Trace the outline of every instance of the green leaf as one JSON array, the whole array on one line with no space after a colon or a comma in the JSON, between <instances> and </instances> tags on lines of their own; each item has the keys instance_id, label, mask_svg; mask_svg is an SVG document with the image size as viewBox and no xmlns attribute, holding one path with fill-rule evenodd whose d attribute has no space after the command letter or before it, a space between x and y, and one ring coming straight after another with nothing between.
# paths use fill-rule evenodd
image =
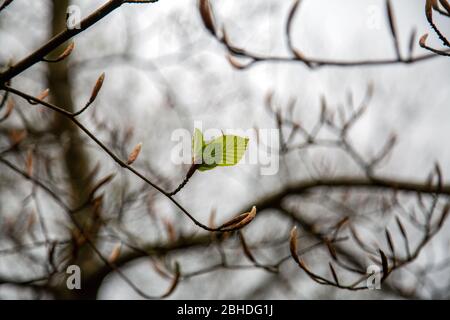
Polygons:
<instances>
[{"instance_id":1,"label":"green leaf","mask_svg":"<svg viewBox=\"0 0 450 320\"><path fill-rule=\"evenodd\" d=\"M193 144L193 149L194 159L202 159L199 165L197 170L202 171L211 170L218 166L234 166L241 160L247 149L249 140L248 138L234 135L224 135L207 142L204 141L203 136L200 130L196 129L194 133ZM200 152L200 146L202 146L201 153Z\"/></svg>"},{"instance_id":2,"label":"green leaf","mask_svg":"<svg viewBox=\"0 0 450 320\"><path fill-rule=\"evenodd\" d=\"M232 166L237 164L242 158L248 146L249 139L233 135L227 135L216 138L212 141L210 145L213 145L215 150L218 150L218 155L214 158L219 159L218 166Z\"/></svg>"}]
</instances>

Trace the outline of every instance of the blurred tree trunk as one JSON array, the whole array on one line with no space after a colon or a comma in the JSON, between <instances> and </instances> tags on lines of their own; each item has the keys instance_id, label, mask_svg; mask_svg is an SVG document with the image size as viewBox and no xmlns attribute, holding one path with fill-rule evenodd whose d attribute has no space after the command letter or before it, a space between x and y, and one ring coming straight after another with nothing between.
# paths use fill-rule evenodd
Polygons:
<instances>
[{"instance_id":1,"label":"blurred tree trunk","mask_svg":"<svg viewBox=\"0 0 450 320\"><path fill-rule=\"evenodd\" d=\"M86 198L91 188L87 177L90 170L90 161L87 151L80 142L81 134L80 130L75 126L66 118L60 115L56 115L50 129L60 139L62 163L70 192L72 207L80 206ZM49 63L48 76L48 85L50 90L52 102L57 105L71 112L75 111L71 78L69 74L68 65L69 58L57 63ZM79 249L77 254L72 263L77 265L81 268L82 276L93 272L97 265L97 261L94 256L92 251L87 244L83 244ZM53 36L66 28L66 15L69 4L69 0L53 0L53 9L52 13L53 17L51 26ZM89 288L83 285L83 280L81 290L68 290L64 281L56 288L57 298L68 299L76 299L82 296L85 299L95 299L97 288ZM92 208L88 208L76 214L76 218L78 222L90 235L93 238L98 231L98 220L96 215L97 211ZM60 53L68 46L66 44L54 52L55 57ZM78 230L74 229L73 232L78 233Z\"/></svg>"}]
</instances>

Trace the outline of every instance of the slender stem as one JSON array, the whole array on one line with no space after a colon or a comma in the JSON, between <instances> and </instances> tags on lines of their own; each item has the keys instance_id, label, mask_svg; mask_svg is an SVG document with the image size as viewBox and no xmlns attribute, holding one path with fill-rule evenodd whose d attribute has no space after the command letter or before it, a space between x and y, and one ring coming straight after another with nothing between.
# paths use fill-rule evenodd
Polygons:
<instances>
[{"instance_id":1,"label":"slender stem","mask_svg":"<svg viewBox=\"0 0 450 320\"><path fill-rule=\"evenodd\" d=\"M173 191L168 194L171 196L173 196L183 189L184 187L185 186L196 171L198 167L198 165L196 164L192 164L185 178L181 184Z\"/></svg>"}]
</instances>

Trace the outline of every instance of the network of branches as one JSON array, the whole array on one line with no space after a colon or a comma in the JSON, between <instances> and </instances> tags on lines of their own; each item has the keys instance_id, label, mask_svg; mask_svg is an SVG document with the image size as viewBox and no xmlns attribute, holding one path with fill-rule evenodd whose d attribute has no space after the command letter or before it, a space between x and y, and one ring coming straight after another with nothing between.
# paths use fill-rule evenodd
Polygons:
<instances>
[{"instance_id":1,"label":"network of branches","mask_svg":"<svg viewBox=\"0 0 450 320\"><path fill-rule=\"evenodd\" d=\"M183 281L211 273L259 269L294 287L297 273L321 285L353 291L369 289L367 265L380 266L382 288L391 295L409 298L435 297L448 299L448 283L443 289L432 282L433 274L448 268L448 258L412 268L417 259L444 226L450 207L450 185L446 185L439 163L432 163L428 181L404 180L379 174L379 168L388 161L399 138L394 132L374 155L365 155L352 141L352 130L364 116L376 92L375 85L369 84L361 101L356 103L351 92L345 104L333 104L324 96L320 98L314 123L305 124L295 117L296 99L283 106L277 100L277 91L266 94L265 109L280 131L280 157L302 156L309 150L318 149L342 154L354 168L354 175L336 176L329 164L316 169L320 174L288 183L261 198L245 205L228 220L216 222L216 211L208 212L209 221L202 221L200 213L191 211L177 199L178 193L189 193L187 180L180 185L140 158L142 144L134 142L132 131L113 127L99 116L95 109L104 81L115 81L102 73L93 85L87 102L78 108L55 83L62 80L49 80L49 88L38 94L21 89L20 76L37 64L47 64L51 74L66 68L72 53L77 50L75 36L84 32L123 5L150 5L158 0L138 1L111 0L80 21L79 28L63 28L39 48L25 57L0 67L0 153L2 200L17 202L17 215L5 217L0 206L2 246L0 252L1 257L19 256L37 267L35 273L28 277L0 274L0 284L31 289L34 293L59 298L73 297L65 286L66 268L72 264L80 265L83 272L81 298L95 298L102 283L109 274L117 275L140 296L147 299L165 298L173 294ZM295 20L303 1L295 0L285 19L285 38L290 55L269 55L235 45L240 41L229 36L212 1L199 0L198 16L210 37L222 45L224 55L237 73L257 65L278 62L305 65L308 72L329 67L347 68L419 63L450 56L450 44L445 34L435 22L434 15L450 17L450 3L446 0L427 0L424 12L432 34L442 41L444 48L427 46L428 33L416 40L416 32L412 31L408 40L409 54L402 55L400 47L403 40L397 30L395 14L390 1L385 1L387 24L393 45L395 58L367 60L321 59L304 54L295 43L293 35ZM167 288L158 293L135 282L122 267L139 259L149 259L159 276L168 281ZM133 206L146 214L139 216L157 227L158 241L149 242L123 224L122 219ZM252 226L272 215L281 219L280 225L289 227L280 235L271 234L261 238L255 238ZM185 231L174 221L158 215L155 203L159 197L167 200L180 219L188 218L194 231ZM177 253L205 250L212 256L196 268L185 268ZM105 157L94 166L80 165L86 162L92 148L101 151ZM51 215L64 222L64 232L54 232L47 221ZM113 174L97 177L105 160L117 166ZM21 0L4 0L0 7L0 18L5 11L14 9L13 3ZM420 55L413 53L417 45L431 52ZM63 132L69 135L70 148L62 145ZM414 277L412 281L397 281L408 272ZM289 264L299 266L294 272L283 268ZM126 177L136 179L134 189L126 181ZM321 215L309 215L305 211L319 211ZM114 200L109 194L114 183ZM48 145L61 151L56 155Z\"/></svg>"}]
</instances>

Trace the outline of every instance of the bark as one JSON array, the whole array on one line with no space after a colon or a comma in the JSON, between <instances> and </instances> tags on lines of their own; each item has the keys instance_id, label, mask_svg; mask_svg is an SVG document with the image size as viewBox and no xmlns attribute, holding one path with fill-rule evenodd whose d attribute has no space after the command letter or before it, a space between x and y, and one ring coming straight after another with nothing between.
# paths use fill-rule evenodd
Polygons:
<instances>
[{"instance_id":1,"label":"bark","mask_svg":"<svg viewBox=\"0 0 450 320\"><path fill-rule=\"evenodd\" d=\"M76 207L82 203L86 198L90 189L90 183L86 178L89 171L90 164L89 155L85 147L80 142L80 130L75 126L66 118L60 115L56 114L53 122L51 128L56 137L60 137L61 152L61 156L63 160L63 165L71 195L72 206ZM75 111L75 107L73 99L73 88L69 72L68 65L69 58L60 62L48 64L48 85L50 90L52 102L57 105L62 107L71 112ZM56 290L58 298L69 299L95 299L97 290L100 284L96 284L97 288L82 282L82 290L68 290L65 285L65 281L59 284ZM55 35L66 28L66 14L69 4L69 0L53 0L52 21L52 35ZM87 245L84 245L78 250L78 254L72 263L80 266L83 279L97 268L97 263L92 251ZM98 224L93 208L88 208L76 214L77 223L83 226L93 238L98 231ZM51 55L58 56L67 46L66 42Z\"/></svg>"}]
</instances>

